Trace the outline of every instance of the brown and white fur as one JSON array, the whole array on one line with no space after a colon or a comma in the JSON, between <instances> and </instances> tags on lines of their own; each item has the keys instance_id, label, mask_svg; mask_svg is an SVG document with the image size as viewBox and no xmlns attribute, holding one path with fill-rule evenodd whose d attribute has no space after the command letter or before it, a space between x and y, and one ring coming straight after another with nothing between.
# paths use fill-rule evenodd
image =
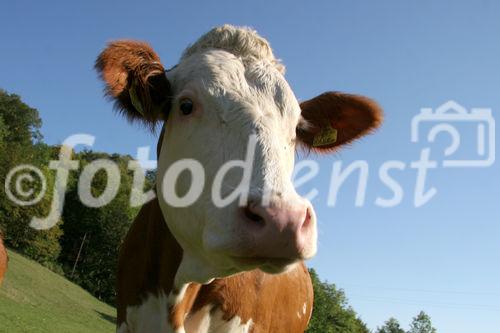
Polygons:
<instances>
[{"instance_id":1,"label":"brown and white fur","mask_svg":"<svg viewBox=\"0 0 500 333\"><path fill-rule=\"evenodd\" d=\"M106 85L107 93L127 117L153 127L158 123L163 124L158 147L157 198L142 207L123 244L120 255L118 277L118 332L304 332L312 313L313 293L309 275L303 261L315 255L317 234L315 213L311 203L296 193L291 180L296 149L300 147L320 153L332 152L373 130L381 124L381 111L376 103L366 97L329 91L299 104L284 76L284 66L275 58L268 42L251 29L223 26L210 31L185 51L178 65L166 72L157 54L145 43L127 40L112 42L98 57L96 67ZM179 193L189 193L191 178L189 172L180 173L175 184L162 182L169 169L179 161L196 161L204 170L203 187L198 198L187 207L171 204L164 192L173 189ZM214 203L212 191L218 172L227 162L245 160L251 136L254 140L253 168L247 179L244 172L228 172L221 185L222 198L227 198L246 179L248 189L238 193L248 198L244 203L234 200L223 206ZM338 138L320 146L314 144L314 138L326 128L335 128ZM263 204L266 194L269 202Z\"/></svg>"}]
</instances>

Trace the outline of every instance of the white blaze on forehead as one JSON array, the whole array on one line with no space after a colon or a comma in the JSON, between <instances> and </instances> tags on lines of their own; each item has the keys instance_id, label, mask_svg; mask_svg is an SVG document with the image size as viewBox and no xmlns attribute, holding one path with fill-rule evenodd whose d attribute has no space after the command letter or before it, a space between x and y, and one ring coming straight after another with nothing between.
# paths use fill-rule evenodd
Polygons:
<instances>
[{"instance_id":1,"label":"white blaze on forehead","mask_svg":"<svg viewBox=\"0 0 500 333\"><path fill-rule=\"evenodd\" d=\"M295 130L300 118L300 107L290 87L280 72L267 60L258 60L245 64L240 59L226 51L209 49L189 56L174 69L171 74L175 94L177 99L183 98L186 93L194 92L195 103L201 105L204 120L203 124L199 122L186 130L193 134L183 133L193 142L203 136L204 149L219 153L222 157L219 162L244 159L249 137L253 134L257 135L258 141L251 187L260 193L265 186L277 192L294 192L290 181L295 153L294 146ZM167 128L167 139L169 129L171 137L181 138L174 134L175 128ZM214 168L220 168L212 155L207 158L214 163ZM170 126L175 127L176 115L174 115ZM185 146L184 154L189 152L195 153ZM205 169L210 175L210 166Z\"/></svg>"},{"instance_id":2,"label":"white blaze on forehead","mask_svg":"<svg viewBox=\"0 0 500 333\"><path fill-rule=\"evenodd\" d=\"M289 181L293 167L295 130L300 118L300 108L298 102L278 66L268 44L253 31L223 27L207 34L191 47L187 49L178 66L169 73L174 93L174 111L178 99L191 95L202 108L204 122L188 129L192 134L185 134L188 138L205 137L205 148L220 149L225 159L243 159L245 155L244 149L251 134L256 134L259 139L259 145L256 157L256 166L261 168L260 175L255 175L256 181L253 187L260 188L267 186L278 192L292 191ZM176 121L175 114L169 126ZM175 128L166 128L172 134ZM214 38L220 35L224 38Z\"/></svg>"}]
</instances>

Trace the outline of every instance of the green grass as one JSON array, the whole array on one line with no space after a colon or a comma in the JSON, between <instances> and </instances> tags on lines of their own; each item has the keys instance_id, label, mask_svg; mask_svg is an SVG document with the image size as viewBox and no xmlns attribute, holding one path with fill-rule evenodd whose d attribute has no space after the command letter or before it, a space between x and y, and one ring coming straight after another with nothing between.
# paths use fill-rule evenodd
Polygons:
<instances>
[{"instance_id":1,"label":"green grass","mask_svg":"<svg viewBox=\"0 0 500 333\"><path fill-rule=\"evenodd\" d=\"M19 332L48 332L52 333L63 332L112 332L116 329L114 323L115 317L115 310L108 305L99 301L81 288L63 277L32 261L12 251L8 251L10 257L8 270L3 284L0 288L0 332L12 333Z\"/></svg>"}]
</instances>

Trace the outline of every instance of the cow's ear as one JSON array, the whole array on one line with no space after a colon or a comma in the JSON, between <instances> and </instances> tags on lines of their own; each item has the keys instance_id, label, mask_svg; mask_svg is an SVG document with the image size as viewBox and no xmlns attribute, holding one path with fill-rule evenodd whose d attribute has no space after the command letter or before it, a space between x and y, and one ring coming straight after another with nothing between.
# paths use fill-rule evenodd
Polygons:
<instances>
[{"instance_id":1,"label":"cow's ear","mask_svg":"<svg viewBox=\"0 0 500 333\"><path fill-rule=\"evenodd\" d=\"M306 148L317 152L328 153L337 150L340 146L348 144L361 137L375 130L382 122L383 115L382 110L376 102L368 98L363 96L334 92L326 92L312 99L300 103L302 120L297 128L297 138L299 143Z\"/></svg>"},{"instance_id":2,"label":"cow's ear","mask_svg":"<svg viewBox=\"0 0 500 333\"><path fill-rule=\"evenodd\" d=\"M106 86L106 94L114 100L116 108L124 114L130 120L139 120L153 128L156 122L166 118L170 104L170 85L165 74L165 70L158 56L147 43L129 40L112 41L98 57L95 64L96 69Z\"/></svg>"}]
</instances>

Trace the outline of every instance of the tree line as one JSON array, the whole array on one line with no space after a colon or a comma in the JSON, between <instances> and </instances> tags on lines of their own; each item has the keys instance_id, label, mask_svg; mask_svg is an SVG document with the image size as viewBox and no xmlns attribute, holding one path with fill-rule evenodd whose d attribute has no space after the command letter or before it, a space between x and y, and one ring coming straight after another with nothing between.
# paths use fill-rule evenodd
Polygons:
<instances>
[{"instance_id":1,"label":"tree line","mask_svg":"<svg viewBox=\"0 0 500 333\"><path fill-rule=\"evenodd\" d=\"M86 150L73 154L72 159L79 162L79 170L70 171L63 210L60 221L52 228L45 230L35 230L29 226L32 216L45 217L50 212L55 176L55 172L48 167L51 160L57 160L60 147L47 145L43 140L40 129L42 123L37 110L25 104L19 96L0 91L0 172L3 185L10 170L20 165L33 165L41 171L46 181L47 192L39 202L33 205L22 206L12 201L8 196L6 191L0 191L0 227L3 231L7 246L17 251L75 282L100 299L114 305L116 260L121 242L138 211L129 204L130 192L132 185L132 171L128 170L128 164L133 158L125 155L101 153ZM79 199L77 184L80 173L86 165L99 158L112 160L118 165L121 175L121 182L117 195L107 206L99 208L93 208L83 205ZM33 173L30 180L16 184L15 180L8 184L11 193L18 194L19 190L25 194L32 192L30 197L23 197L27 202L40 192L42 185L39 177ZM97 198L104 190L108 179L104 170L99 170L92 180L92 194ZM151 179L147 177L147 187L152 185Z\"/></svg>"},{"instance_id":2,"label":"tree line","mask_svg":"<svg viewBox=\"0 0 500 333\"><path fill-rule=\"evenodd\" d=\"M52 196L51 190L55 181L55 172L49 168L49 161L58 159L60 147L44 143L40 130L42 122L37 110L24 103L18 95L8 93L0 89L0 173L2 184L6 184L6 177L14 167L25 164L33 165L41 171L46 181L47 192L40 201L32 205L22 206L12 201L7 192L21 192L25 200L34 198L42 190L43 184L34 172L23 182L8 182L6 190L0 192L0 229L5 236L5 243L12 249L38 262L81 286L99 299L114 306L116 295L115 286L117 261L120 245L139 209L130 206L129 201L133 178L133 172L127 169L132 157L125 155L103 153L86 150L73 154L72 159L79 162L79 170L70 172L63 210L60 220L54 227L48 230L35 230L29 226L32 216L43 217L47 216L51 208ZM315 294L313 313L308 331L312 333L361 333L370 332L366 325L348 303L345 293L334 285L320 280L315 271L310 270ZM79 199L77 184L80 173L84 167L96 159L108 159L114 161L120 169L121 181L117 195L108 205L98 208L86 207ZM428 316L422 311L414 320L408 333L436 333ZM104 169L96 173L92 181L92 194L97 198L104 190L107 183L107 176ZM377 328L376 333L406 333L395 318L391 318L381 327ZM149 173L146 178L145 191L152 187L154 182L154 173Z\"/></svg>"},{"instance_id":3,"label":"tree line","mask_svg":"<svg viewBox=\"0 0 500 333\"><path fill-rule=\"evenodd\" d=\"M316 272L310 268L310 273L313 284L314 292L314 303L312 317L307 332L310 333L368 333L372 332L348 303L348 300L343 290L338 288L333 284L320 280ZM401 326L398 320L394 318L389 318L382 326L377 328L373 333L437 333L436 329L432 326L431 317L422 311L416 316L415 316L410 324L409 330L405 331Z\"/></svg>"}]
</instances>

